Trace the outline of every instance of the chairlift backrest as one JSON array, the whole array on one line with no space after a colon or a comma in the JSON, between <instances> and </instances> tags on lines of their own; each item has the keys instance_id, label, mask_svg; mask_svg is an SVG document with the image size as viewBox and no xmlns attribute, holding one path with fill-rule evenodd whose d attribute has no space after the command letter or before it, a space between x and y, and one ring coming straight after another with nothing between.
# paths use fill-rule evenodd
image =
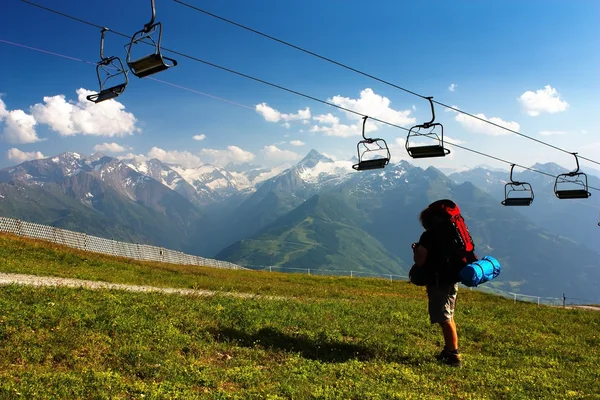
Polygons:
<instances>
[{"instance_id":1,"label":"chairlift backrest","mask_svg":"<svg viewBox=\"0 0 600 400\"><path fill-rule=\"evenodd\" d=\"M177 65L177 61L171 58L162 55L160 48L162 39L162 22L155 23L155 1L151 0L152 17L150 21L144 25L143 29L135 33L132 37L127 50L127 63L132 73L139 78L142 78L160 72ZM154 46L154 52L143 56L132 61L132 48L140 42L146 44L150 44ZM154 40L151 35L158 30L158 39ZM165 59L171 63L165 62ZM144 41L146 39L149 41Z\"/></svg>"},{"instance_id":2,"label":"chairlift backrest","mask_svg":"<svg viewBox=\"0 0 600 400\"><path fill-rule=\"evenodd\" d=\"M512 163L510 173L510 182L505 184L505 199L501 203L502 205L507 206L530 206L534 199L534 193L532 188L530 184L526 182L521 182L513 180L513 171L515 164Z\"/></svg>"},{"instance_id":3,"label":"chairlift backrest","mask_svg":"<svg viewBox=\"0 0 600 400\"><path fill-rule=\"evenodd\" d=\"M576 164L576 169L571 172L560 174L556 177L554 188L555 195L560 199L579 199L591 197L591 193L588 190L588 185L587 176L584 172L579 172L579 165L577 155L577 153L571 153L575 156ZM579 188L573 189L572 186L568 189L564 189L564 184L568 184L580 186Z\"/></svg>"},{"instance_id":4,"label":"chairlift backrest","mask_svg":"<svg viewBox=\"0 0 600 400\"><path fill-rule=\"evenodd\" d=\"M450 149L444 148L443 135L443 124L434 122L435 115L432 97L425 98L430 101L432 116L431 120L422 124L416 125L410 128L405 143L405 148L408 154L413 158L420 158L443 157L450 153ZM411 146L410 141L411 137L420 137L418 136L426 137L437 140L439 142L434 145L418 146ZM427 130L427 133L421 133L422 129ZM437 132L439 129L439 135Z\"/></svg>"},{"instance_id":5,"label":"chairlift backrest","mask_svg":"<svg viewBox=\"0 0 600 400\"><path fill-rule=\"evenodd\" d=\"M104 56L104 44L105 34L108 28L103 28L101 32L100 55L100 60L95 67L100 89L98 93L93 94L86 96L87 100L98 103L115 98L123 93L128 83L128 72L124 66L120 58L115 56L107 57ZM122 75L120 83L106 87L106 83L109 81L114 82L117 77ZM103 75L105 76L103 80Z\"/></svg>"},{"instance_id":6,"label":"chairlift backrest","mask_svg":"<svg viewBox=\"0 0 600 400\"><path fill-rule=\"evenodd\" d=\"M351 166L358 171L363 170L380 169L385 167L389 163L391 156L389 149L385 140L380 138L369 138L365 137L365 127L368 116L363 116L363 122L362 133L363 139L357 143L358 163ZM373 152L377 155L379 155L383 152L384 155L373 159L365 159L366 154ZM373 147L369 147L369 145L374 145ZM361 152L361 144L363 149Z\"/></svg>"}]
</instances>

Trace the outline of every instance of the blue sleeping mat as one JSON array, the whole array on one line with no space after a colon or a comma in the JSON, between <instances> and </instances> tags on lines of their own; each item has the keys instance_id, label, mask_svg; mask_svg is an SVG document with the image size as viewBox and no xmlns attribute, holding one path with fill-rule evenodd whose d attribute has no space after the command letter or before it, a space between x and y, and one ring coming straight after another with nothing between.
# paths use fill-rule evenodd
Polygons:
<instances>
[{"instance_id":1,"label":"blue sleeping mat","mask_svg":"<svg viewBox=\"0 0 600 400\"><path fill-rule=\"evenodd\" d=\"M466 286L470 287L474 287L491 280L497 277L501 271L501 265L493 256L486 256L481 259L466 266L459 272L460 282Z\"/></svg>"}]
</instances>

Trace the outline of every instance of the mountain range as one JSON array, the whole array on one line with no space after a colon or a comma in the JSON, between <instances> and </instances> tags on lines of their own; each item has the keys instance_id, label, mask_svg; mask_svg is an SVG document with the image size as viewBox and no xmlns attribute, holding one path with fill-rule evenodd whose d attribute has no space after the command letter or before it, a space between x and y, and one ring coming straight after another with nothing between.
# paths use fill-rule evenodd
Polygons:
<instances>
[{"instance_id":1,"label":"mountain range","mask_svg":"<svg viewBox=\"0 0 600 400\"><path fill-rule=\"evenodd\" d=\"M231 164L221 167L206 164L193 168L152 160L118 159L97 153L90 156L72 153L26 162L0 170L0 215L51 225L124 241L153 244L204 256L227 260L254 268L270 266L406 274L412 263L410 244L418 239L422 231L417 218L419 212L430 202L443 197L454 199L460 205L475 242L478 255L492 254L503 263L503 273L493 284L501 288L536 295L557 297L565 291L600 301L597 288L600 283L598 210L589 200L558 200L552 193L553 181L540 174L521 172L513 178L532 183L536 196L530 207L504 207L500 205L509 173L483 166L446 174L432 166L424 170L405 161L388 165L385 169L359 172L352 170L352 161L334 161L312 149L299 163L271 168L248 164ZM555 164L549 163L532 167L554 175L567 171ZM600 187L600 178L590 175L589 186Z\"/></svg>"}]
</instances>

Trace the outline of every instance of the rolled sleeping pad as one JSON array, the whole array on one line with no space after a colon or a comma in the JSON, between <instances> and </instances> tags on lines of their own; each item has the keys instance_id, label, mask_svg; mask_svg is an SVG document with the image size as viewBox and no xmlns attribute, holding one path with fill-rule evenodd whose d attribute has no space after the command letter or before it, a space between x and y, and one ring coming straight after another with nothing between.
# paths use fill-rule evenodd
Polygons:
<instances>
[{"instance_id":1,"label":"rolled sleeping pad","mask_svg":"<svg viewBox=\"0 0 600 400\"><path fill-rule=\"evenodd\" d=\"M486 256L481 259L466 266L459 272L460 282L466 286L471 287L475 287L481 284L494 279L501 273L501 265L493 256Z\"/></svg>"}]
</instances>

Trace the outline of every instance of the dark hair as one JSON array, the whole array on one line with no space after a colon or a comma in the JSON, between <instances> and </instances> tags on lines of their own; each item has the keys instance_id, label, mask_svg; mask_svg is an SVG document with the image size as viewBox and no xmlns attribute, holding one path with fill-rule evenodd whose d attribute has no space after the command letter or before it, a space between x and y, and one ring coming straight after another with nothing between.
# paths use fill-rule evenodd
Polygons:
<instances>
[{"instance_id":1,"label":"dark hair","mask_svg":"<svg viewBox=\"0 0 600 400\"><path fill-rule=\"evenodd\" d=\"M430 209L428 208L424 208L419 215L419 219L422 225L425 230L429 230L432 228L433 224L432 217L432 213Z\"/></svg>"}]
</instances>

